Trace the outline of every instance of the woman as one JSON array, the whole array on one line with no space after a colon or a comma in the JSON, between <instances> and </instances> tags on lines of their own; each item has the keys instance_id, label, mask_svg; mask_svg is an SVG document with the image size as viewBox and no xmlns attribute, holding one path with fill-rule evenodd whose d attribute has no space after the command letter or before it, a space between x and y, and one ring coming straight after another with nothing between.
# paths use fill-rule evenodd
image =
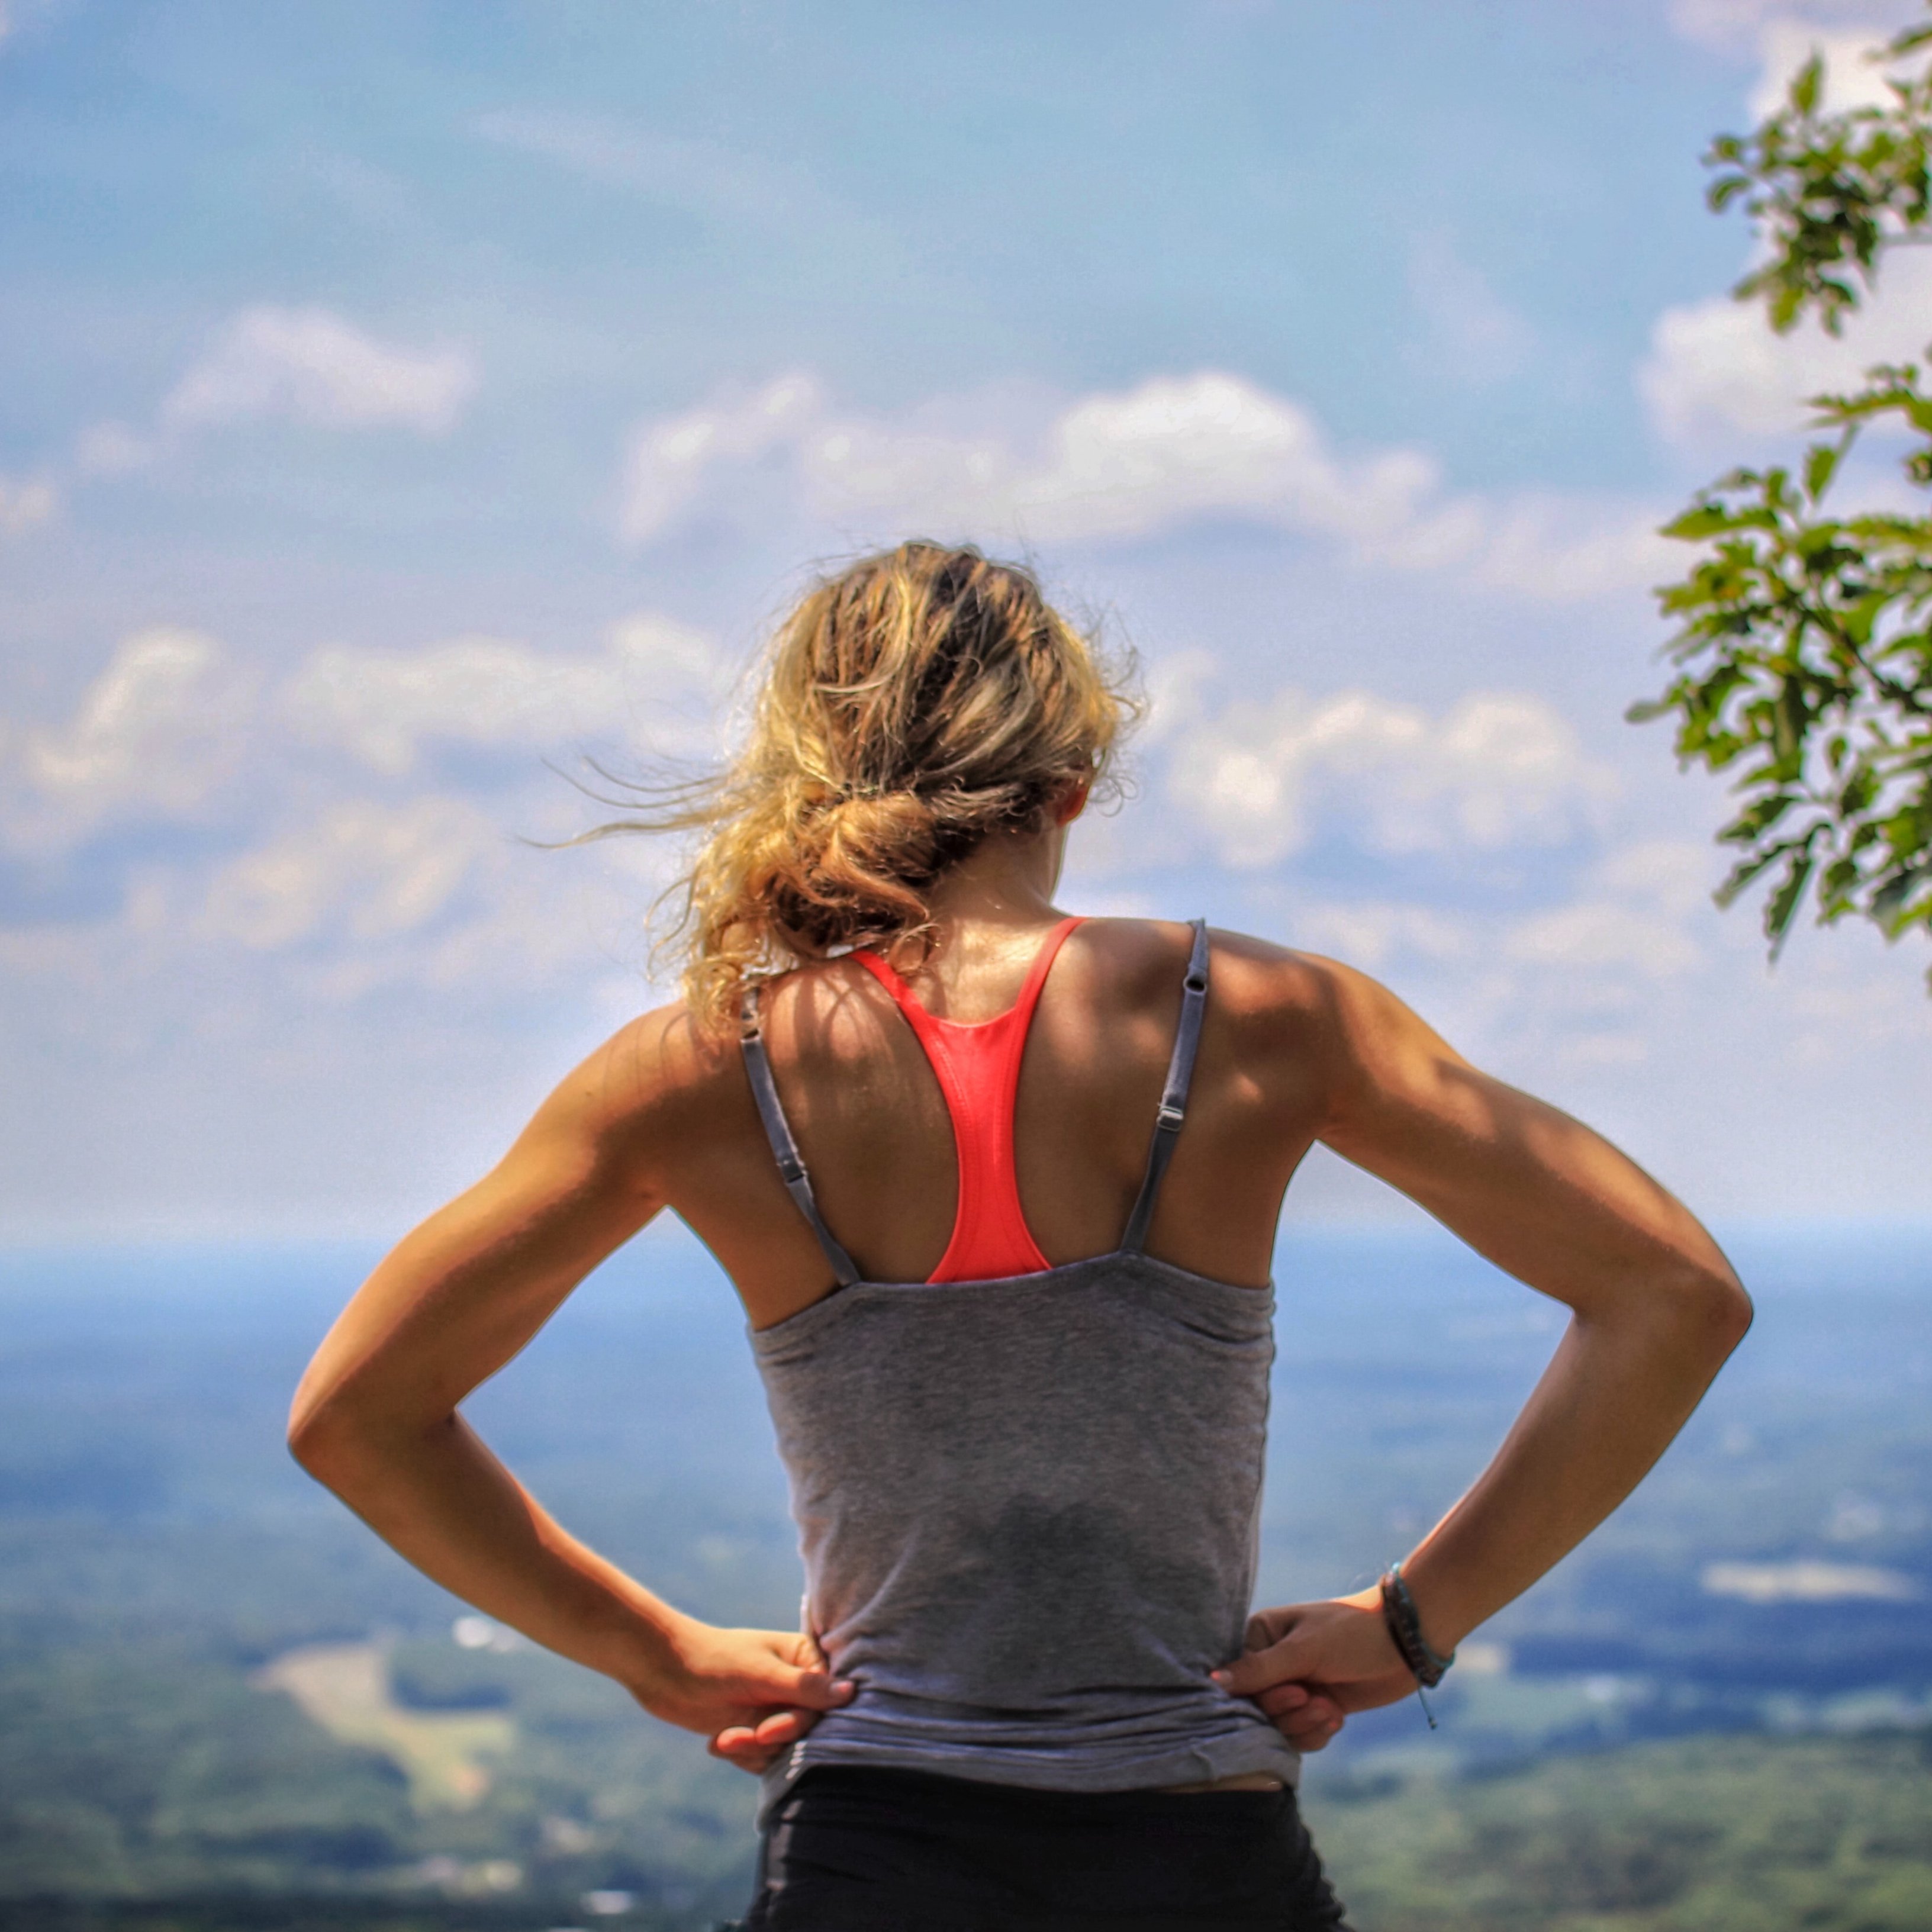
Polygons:
<instances>
[{"instance_id":1,"label":"woman","mask_svg":"<svg viewBox=\"0 0 1932 1932\"><path fill-rule=\"evenodd\" d=\"M764 1872L750 1925L838 1928L1049 1925L1333 1927L1342 1918L1294 1809L1298 1754L1440 1673L1465 1636L1531 1585L1617 1506L1673 1437L1749 1323L1749 1303L1713 1241L1683 1207L1589 1130L1472 1068L1384 988L1342 965L1196 926L1064 917L1052 903L1066 835L1106 769L1126 704L1026 572L918 542L860 562L810 592L776 638L748 743L728 778L682 819L709 834L692 874L684 998L631 1023L562 1082L496 1170L401 1241L350 1304L303 1379L290 1427L296 1456L415 1564L487 1613L626 1685L644 1707L765 1780ZM1270 1256L1286 1185L1317 1138L1410 1195L1496 1264L1574 1311L1556 1355L1489 1468L1378 1588L1250 1614L1269 1360ZM587 1272L668 1207L706 1241L742 1297L790 1479L809 1586L802 1632L715 1629L670 1606L556 1526L467 1428L458 1405L520 1348Z\"/></svg>"}]
</instances>

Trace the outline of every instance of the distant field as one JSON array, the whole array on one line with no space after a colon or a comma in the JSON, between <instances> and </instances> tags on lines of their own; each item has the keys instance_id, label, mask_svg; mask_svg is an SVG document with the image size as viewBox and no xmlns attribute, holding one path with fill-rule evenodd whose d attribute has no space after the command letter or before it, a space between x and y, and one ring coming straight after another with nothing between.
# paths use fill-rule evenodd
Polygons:
<instances>
[{"instance_id":1,"label":"distant field","mask_svg":"<svg viewBox=\"0 0 1932 1932\"><path fill-rule=\"evenodd\" d=\"M378 1754L400 1768L408 1780L412 1802L419 1810L469 1810L486 1796L493 1780L493 1762L508 1756L517 1742L514 1721L497 1711L410 1710L395 1701L390 1679L388 1646L378 1642L307 1646L285 1654L262 1669L251 1681L258 1689L286 1693L308 1717L337 1740Z\"/></svg>"}]
</instances>

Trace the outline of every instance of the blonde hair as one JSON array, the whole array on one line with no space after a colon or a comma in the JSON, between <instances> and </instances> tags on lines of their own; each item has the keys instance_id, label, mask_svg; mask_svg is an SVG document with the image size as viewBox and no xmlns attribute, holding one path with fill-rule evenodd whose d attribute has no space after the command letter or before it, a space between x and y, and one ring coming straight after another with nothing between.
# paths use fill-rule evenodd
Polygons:
<instances>
[{"instance_id":1,"label":"blonde hair","mask_svg":"<svg viewBox=\"0 0 1932 1932\"><path fill-rule=\"evenodd\" d=\"M1030 570L987 560L977 549L915 541L861 560L813 585L778 628L766 652L746 740L723 775L660 794L665 808L599 829L601 832L695 829L704 836L693 863L668 896L682 908L665 943L684 955L682 987L689 1009L707 1028L730 1023L747 981L860 946L928 935L931 886L992 833L1038 830L1073 790L1105 782L1116 739L1139 708L1126 686L1130 667L1114 668L1049 604Z\"/></svg>"}]
</instances>

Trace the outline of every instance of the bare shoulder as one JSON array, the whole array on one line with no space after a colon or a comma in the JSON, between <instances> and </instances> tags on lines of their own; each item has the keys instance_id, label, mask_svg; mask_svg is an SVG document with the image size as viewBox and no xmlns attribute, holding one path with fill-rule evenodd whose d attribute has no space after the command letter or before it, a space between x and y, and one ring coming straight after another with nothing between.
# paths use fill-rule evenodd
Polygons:
<instances>
[{"instance_id":1,"label":"bare shoulder","mask_svg":"<svg viewBox=\"0 0 1932 1932\"><path fill-rule=\"evenodd\" d=\"M551 1094L532 1126L568 1136L592 1155L628 1161L688 1144L742 1109L743 1082L736 1041L732 1034L700 1028L682 1000L652 1010L627 1022L570 1071Z\"/></svg>"},{"instance_id":2,"label":"bare shoulder","mask_svg":"<svg viewBox=\"0 0 1932 1932\"><path fill-rule=\"evenodd\" d=\"M1237 932L1213 928L1210 993L1203 1052L1294 1114L1326 1127L1388 1093L1429 1082L1464 1062L1388 987L1344 962ZM1126 920L1095 921L1094 946L1107 956L1110 982L1124 989L1127 1010L1160 1012L1170 1025L1178 976L1191 942L1190 928L1181 922Z\"/></svg>"},{"instance_id":3,"label":"bare shoulder","mask_svg":"<svg viewBox=\"0 0 1932 1932\"><path fill-rule=\"evenodd\" d=\"M1337 961L1232 930L1210 928L1212 1011L1247 1037L1303 1048L1372 1022L1375 1010L1394 998L1369 976ZM1192 928L1186 922L1134 919L1090 920L1088 925L1111 968L1134 986L1172 1000L1174 984L1191 944Z\"/></svg>"}]
</instances>

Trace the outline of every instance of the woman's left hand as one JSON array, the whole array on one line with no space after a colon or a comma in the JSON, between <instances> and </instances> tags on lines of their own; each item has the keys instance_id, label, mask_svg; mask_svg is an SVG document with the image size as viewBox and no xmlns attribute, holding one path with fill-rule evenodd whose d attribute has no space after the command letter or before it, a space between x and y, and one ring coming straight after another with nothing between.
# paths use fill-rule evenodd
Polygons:
<instances>
[{"instance_id":1,"label":"woman's left hand","mask_svg":"<svg viewBox=\"0 0 1932 1932\"><path fill-rule=\"evenodd\" d=\"M1382 1615L1378 1588L1349 1597L1261 1610L1250 1618L1244 1654L1213 1676L1225 1690L1253 1700L1298 1749L1318 1749L1340 1730L1345 1714L1396 1702L1414 1692L1417 1681L1401 1660Z\"/></svg>"}]
</instances>

